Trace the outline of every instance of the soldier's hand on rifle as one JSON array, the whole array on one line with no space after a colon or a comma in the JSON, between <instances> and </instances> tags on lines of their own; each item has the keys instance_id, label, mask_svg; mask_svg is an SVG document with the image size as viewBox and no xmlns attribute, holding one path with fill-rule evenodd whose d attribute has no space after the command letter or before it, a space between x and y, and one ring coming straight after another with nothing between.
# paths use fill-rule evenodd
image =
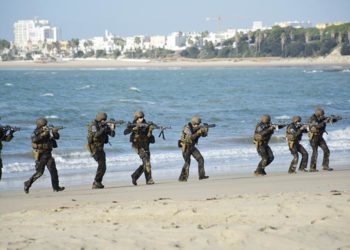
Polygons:
<instances>
[{"instance_id":1,"label":"soldier's hand on rifle","mask_svg":"<svg viewBox=\"0 0 350 250\"><path fill-rule=\"evenodd\" d=\"M208 133L209 128L207 127L203 127L201 128L202 134L204 134Z\"/></svg>"},{"instance_id":2,"label":"soldier's hand on rifle","mask_svg":"<svg viewBox=\"0 0 350 250\"><path fill-rule=\"evenodd\" d=\"M111 130L115 130L116 126L114 123L110 123L109 126Z\"/></svg>"},{"instance_id":3,"label":"soldier's hand on rifle","mask_svg":"<svg viewBox=\"0 0 350 250\"><path fill-rule=\"evenodd\" d=\"M50 135L49 134L49 130L47 126L46 126L42 128L42 131L40 135L43 137Z\"/></svg>"},{"instance_id":4,"label":"soldier's hand on rifle","mask_svg":"<svg viewBox=\"0 0 350 250\"><path fill-rule=\"evenodd\" d=\"M59 128L53 127L52 130L53 133L58 133L59 132Z\"/></svg>"}]
</instances>

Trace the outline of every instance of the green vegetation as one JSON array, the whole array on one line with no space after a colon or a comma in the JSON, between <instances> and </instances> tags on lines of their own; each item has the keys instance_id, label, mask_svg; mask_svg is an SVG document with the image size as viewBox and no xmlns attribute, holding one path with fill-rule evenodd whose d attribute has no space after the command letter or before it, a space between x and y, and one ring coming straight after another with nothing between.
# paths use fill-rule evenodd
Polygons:
<instances>
[{"instance_id":1,"label":"green vegetation","mask_svg":"<svg viewBox=\"0 0 350 250\"><path fill-rule=\"evenodd\" d=\"M174 54L174 51L169 50L161 48L154 48L154 49L143 51L141 49L137 49L132 51L129 51L125 52L125 56L128 58L134 59L147 58L151 59L158 58L165 58L169 56Z\"/></svg>"},{"instance_id":2,"label":"green vegetation","mask_svg":"<svg viewBox=\"0 0 350 250\"><path fill-rule=\"evenodd\" d=\"M321 30L315 28L297 29L291 27L283 28L276 26L269 30L251 32L247 34L239 33L234 37L226 40L220 44L215 48L212 43L206 43L203 48L191 47L184 50L179 55L189 58L209 59L210 58L233 58L256 57L306 57L327 56L335 47L340 46L342 55L350 55L350 23L345 24L329 26L325 29Z\"/></svg>"}]
</instances>

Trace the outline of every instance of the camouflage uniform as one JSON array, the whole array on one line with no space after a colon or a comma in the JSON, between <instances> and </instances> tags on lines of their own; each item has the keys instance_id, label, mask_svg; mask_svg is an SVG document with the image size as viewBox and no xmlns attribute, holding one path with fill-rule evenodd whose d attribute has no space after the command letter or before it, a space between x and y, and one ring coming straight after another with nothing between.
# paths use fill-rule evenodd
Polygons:
<instances>
[{"instance_id":1,"label":"camouflage uniform","mask_svg":"<svg viewBox=\"0 0 350 250\"><path fill-rule=\"evenodd\" d=\"M289 125L288 126L286 132L286 136L288 143L289 149L294 158L291 162L288 172L289 173L296 173L296 170L299 158L298 152L301 153L302 157L299 167L299 171L306 171L308 160L308 154L304 147L300 144L300 142L302 138L302 134L307 132L308 131L304 128L299 126L294 122Z\"/></svg>"},{"instance_id":2,"label":"camouflage uniform","mask_svg":"<svg viewBox=\"0 0 350 250\"><path fill-rule=\"evenodd\" d=\"M112 129L105 123L101 122L102 120L106 121L107 117L106 113L99 113L96 117L96 119L91 122L88 127L88 142L87 146L92 156L98 164L98 166L93 184L93 188L105 188L102 184L103 177L106 171L106 157L104 149L104 144L109 143L109 136L114 137L116 132Z\"/></svg>"},{"instance_id":3,"label":"camouflage uniform","mask_svg":"<svg viewBox=\"0 0 350 250\"><path fill-rule=\"evenodd\" d=\"M57 144L56 140L58 140L60 136L57 129L50 132L46 127L47 123L46 119L40 118L37 122L37 127L34 131L31 138L32 142L33 154L35 160L36 166L35 164L36 171L29 180L24 183L24 190L27 194L31 186L35 181L43 175L46 165L50 173L51 179L52 187L54 191L63 191L64 187L59 187L59 180L55 162L55 160L52 156L52 149L57 148Z\"/></svg>"},{"instance_id":4,"label":"camouflage uniform","mask_svg":"<svg viewBox=\"0 0 350 250\"><path fill-rule=\"evenodd\" d=\"M205 175L204 163L204 159L200 152L196 147L196 143L197 144L200 137L206 137L208 134L208 128L199 126L201 122L200 117L194 117L192 121L197 121L198 127L194 128L193 122L191 122L184 126L181 138L179 141L179 145L182 149L182 155L185 162L182 169L181 173L179 177L179 181L187 181L189 175L189 171L191 160L191 155L195 158L198 163L198 174L200 180L209 178Z\"/></svg>"},{"instance_id":5,"label":"camouflage uniform","mask_svg":"<svg viewBox=\"0 0 350 250\"><path fill-rule=\"evenodd\" d=\"M323 170L327 170L329 171L333 170L333 169L329 167L329 163L330 151L323 137L323 135L326 130L326 126L327 122L323 115L321 116L316 116L317 110L314 115L311 116L309 120L310 126L309 138L311 147L312 147L313 152L312 153L310 167L310 172L314 172L317 171L316 167L317 163L318 151L318 146L319 148L320 146L323 151L323 163L322 161ZM317 111L321 111L323 110L319 110Z\"/></svg>"},{"instance_id":6,"label":"camouflage uniform","mask_svg":"<svg viewBox=\"0 0 350 250\"><path fill-rule=\"evenodd\" d=\"M138 125L135 125L138 118L143 118L144 115L143 112L135 112L135 118L132 125L128 125L124 132L124 135L130 134L130 142L142 161L142 163L134 172L131 176L133 184L137 186L137 181L142 174L145 173L146 184L154 184L152 177L151 164L150 160L151 156L150 149L149 145L155 143L155 139L152 133L153 127L147 124L146 120L142 120L144 121Z\"/></svg>"},{"instance_id":7,"label":"camouflage uniform","mask_svg":"<svg viewBox=\"0 0 350 250\"><path fill-rule=\"evenodd\" d=\"M268 144L271 137L274 132L274 130L273 126L271 126L270 122L266 123L262 122L259 122L256 126L254 137L254 142L256 145L257 151L261 158L262 158L258 165L258 166L254 173L257 175L266 175L265 168L270 164L271 164L274 159L274 156L272 151Z\"/></svg>"},{"instance_id":8,"label":"camouflage uniform","mask_svg":"<svg viewBox=\"0 0 350 250\"><path fill-rule=\"evenodd\" d=\"M14 131L10 130L10 132L8 132L5 130L3 130L0 126L0 181L2 177L2 171L3 165L1 155L2 148L3 146L2 141L4 141L8 142L12 140Z\"/></svg>"}]
</instances>

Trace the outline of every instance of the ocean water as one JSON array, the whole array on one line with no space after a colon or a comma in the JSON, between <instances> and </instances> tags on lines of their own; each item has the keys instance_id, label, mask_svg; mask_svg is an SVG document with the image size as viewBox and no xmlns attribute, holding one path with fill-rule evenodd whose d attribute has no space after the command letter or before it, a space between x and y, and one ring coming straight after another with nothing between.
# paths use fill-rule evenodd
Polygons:
<instances>
[{"instance_id":1,"label":"ocean water","mask_svg":"<svg viewBox=\"0 0 350 250\"><path fill-rule=\"evenodd\" d=\"M89 69L59 70L55 69L35 70L18 69L0 70L0 123L21 127L22 131L18 132L10 143L5 142L2 154L4 166L0 190L17 189L22 187L22 182L34 173L34 161L31 155L31 143L30 139L37 117L45 116L51 124L64 126L58 148L53 151L62 185L78 185L92 182L97 165L84 148L86 141L87 125L99 111L108 112L109 118L122 119L131 122L133 111L144 110L147 120L162 125L172 126L171 130L166 130L166 141L159 138L156 130L156 144L151 146L153 173L155 180L165 178L177 178L181 170L183 163L180 149L176 148L182 127L196 114L201 116L203 121L217 124L216 128L210 129L208 137L200 139L198 146L205 159L206 172L210 175L230 174L254 171L259 159L251 139L254 129L261 115L267 113L271 114L273 121L288 120L295 115L300 115L306 120L317 106L322 106L328 115L335 114L350 118L350 69L332 70L321 68L274 68L244 68L186 69L177 68L161 69ZM107 161L107 170L104 183L116 184L121 181L129 181L130 175L136 167L140 165L140 160L131 147L128 136L123 136L124 124L117 129L117 137L110 139L111 145L106 145ZM350 119L345 119L328 127L328 135L325 136L331 151L331 166L348 166L350 158ZM275 155L275 160L266 171L287 171L291 156L284 138L286 130L281 130L274 135L271 145ZM44 175L34 186L50 187L49 174L47 170ZM191 169L191 176L197 176L197 166L194 160ZM306 134L302 142L311 153Z\"/></svg>"}]
</instances>

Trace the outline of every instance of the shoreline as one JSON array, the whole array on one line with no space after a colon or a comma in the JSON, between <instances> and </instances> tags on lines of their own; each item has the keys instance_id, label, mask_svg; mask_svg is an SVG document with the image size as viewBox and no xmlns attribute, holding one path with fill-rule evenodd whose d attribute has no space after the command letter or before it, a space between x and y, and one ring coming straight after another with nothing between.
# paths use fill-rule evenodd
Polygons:
<instances>
[{"instance_id":1,"label":"shoreline","mask_svg":"<svg viewBox=\"0 0 350 250\"><path fill-rule=\"evenodd\" d=\"M123 60L101 59L89 59L42 63L30 61L18 61L0 62L0 69L24 68L33 69L48 69L91 68L113 68L117 69L132 68L146 68L150 69L155 68L217 68L262 67L310 67L314 66L321 67L325 67L346 68L350 67L350 56L326 56L328 57L310 58L273 58L269 57L251 58L214 59L203 60L199 59L187 59L171 60L167 59L163 60Z\"/></svg>"},{"instance_id":2,"label":"shoreline","mask_svg":"<svg viewBox=\"0 0 350 250\"><path fill-rule=\"evenodd\" d=\"M111 186L101 190L92 190L87 185L71 188L59 193L53 193L50 189L34 190L27 195L20 191L0 193L0 219L2 223L0 230L0 248L21 249L36 249L44 246L51 249L115 249L202 249L206 248L225 249L344 249L349 247L350 227L348 223L350 216L350 182L350 169L340 171L309 173L293 175L283 174L273 174L262 177L247 175L216 177L201 181L191 178L186 184L173 181L163 181L151 186L141 185L136 187L131 185Z\"/></svg>"}]
</instances>

